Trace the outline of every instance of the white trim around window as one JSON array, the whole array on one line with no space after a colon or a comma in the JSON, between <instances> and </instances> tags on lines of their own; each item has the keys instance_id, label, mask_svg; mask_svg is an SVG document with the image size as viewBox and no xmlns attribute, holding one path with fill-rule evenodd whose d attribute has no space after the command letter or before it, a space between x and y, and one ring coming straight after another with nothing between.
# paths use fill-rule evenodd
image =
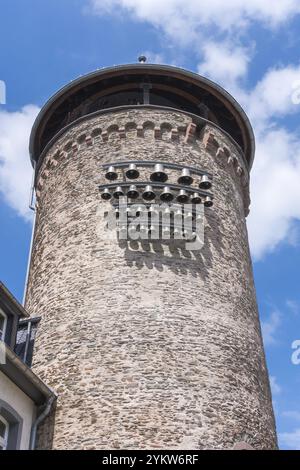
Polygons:
<instances>
[{"instance_id":1,"label":"white trim around window","mask_svg":"<svg viewBox=\"0 0 300 470\"><path fill-rule=\"evenodd\" d=\"M9 431L9 424L0 414L0 431L1 429L0 436L0 450L7 450Z\"/></svg>"},{"instance_id":2,"label":"white trim around window","mask_svg":"<svg viewBox=\"0 0 300 470\"><path fill-rule=\"evenodd\" d=\"M0 308L0 340L4 342L5 336L7 325L7 317L5 313Z\"/></svg>"}]
</instances>

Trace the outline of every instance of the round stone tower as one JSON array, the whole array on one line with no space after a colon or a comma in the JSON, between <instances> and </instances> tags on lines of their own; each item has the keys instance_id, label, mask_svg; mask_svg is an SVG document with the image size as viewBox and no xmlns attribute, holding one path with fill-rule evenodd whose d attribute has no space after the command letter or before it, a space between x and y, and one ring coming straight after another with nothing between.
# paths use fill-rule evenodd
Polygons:
<instances>
[{"instance_id":1,"label":"round stone tower","mask_svg":"<svg viewBox=\"0 0 300 470\"><path fill-rule=\"evenodd\" d=\"M249 208L249 176L254 154L254 138L248 119L239 105L226 91L210 81L191 72L173 67L141 63L102 69L73 81L51 98L41 111L34 125L30 145L32 162L35 168L36 219L25 307L42 318L36 338L33 370L59 394L56 409L39 430L38 448L71 449L227 449L239 448L271 449L277 446L274 418L258 314L245 218ZM132 184L140 195L147 181L157 200L163 191L170 192L180 203L179 192L187 200L198 196L198 206L204 207L204 246L200 249L189 249L184 240L168 239L121 240L117 230L108 231L105 222L108 210L116 211L116 191L126 193ZM154 168L169 178L166 191L163 177L157 185L153 176ZM125 179L130 163L140 177L132 182Z\"/></svg>"}]
</instances>

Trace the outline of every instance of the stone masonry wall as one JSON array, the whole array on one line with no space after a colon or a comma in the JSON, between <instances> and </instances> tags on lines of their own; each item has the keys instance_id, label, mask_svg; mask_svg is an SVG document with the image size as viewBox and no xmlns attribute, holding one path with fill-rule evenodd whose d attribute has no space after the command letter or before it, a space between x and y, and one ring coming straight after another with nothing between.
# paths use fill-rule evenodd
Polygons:
<instances>
[{"instance_id":1,"label":"stone masonry wall","mask_svg":"<svg viewBox=\"0 0 300 470\"><path fill-rule=\"evenodd\" d=\"M275 426L255 295L245 219L249 203L247 170L237 148L227 136L213 126L198 129L184 112L141 109L109 112L90 117L74 125L61 135L47 152L37 180L37 216L26 306L28 311L43 316L38 330L33 368L59 395L51 432L44 426L40 429L38 446L42 448L69 449L160 449L230 449L241 441L258 449L277 448ZM214 207L205 211L205 246L199 253L180 250L171 244L127 243L104 239L98 209L103 204L96 185L101 181L101 163L137 159L173 162L203 168L214 174Z\"/></svg>"}]
</instances>

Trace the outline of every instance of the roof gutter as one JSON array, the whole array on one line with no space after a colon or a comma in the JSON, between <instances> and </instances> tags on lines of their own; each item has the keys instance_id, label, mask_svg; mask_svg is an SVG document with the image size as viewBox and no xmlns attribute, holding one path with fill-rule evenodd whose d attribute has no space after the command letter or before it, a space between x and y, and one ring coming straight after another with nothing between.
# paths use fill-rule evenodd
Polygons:
<instances>
[{"instance_id":1,"label":"roof gutter","mask_svg":"<svg viewBox=\"0 0 300 470\"><path fill-rule=\"evenodd\" d=\"M23 298L22 302L24 307L26 302L26 298L29 282L29 277L31 262L32 253L33 249L33 244L35 231L36 219L36 211L34 210L33 220L32 225L32 230L31 235L30 246L28 256L26 274L24 289L23 294Z\"/></svg>"},{"instance_id":2,"label":"roof gutter","mask_svg":"<svg viewBox=\"0 0 300 470\"><path fill-rule=\"evenodd\" d=\"M28 318L30 316L29 315L24 308L17 300L1 281L0 282L0 297L4 299L3 300L7 299L11 306L10 308L14 308L14 310L20 317L24 318Z\"/></svg>"},{"instance_id":3,"label":"roof gutter","mask_svg":"<svg viewBox=\"0 0 300 470\"><path fill-rule=\"evenodd\" d=\"M28 380L35 388L42 395L48 399L49 398L54 395L56 398L57 396L54 391L50 388L27 366L15 353L11 348L4 343L2 343L5 352L6 360L6 365L8 362L14 365L21 373L25 375ZM0 370L3 368L3 364L0 368ZM5 373L5 370L2 371Z\"/></svg>"}]
</instances>

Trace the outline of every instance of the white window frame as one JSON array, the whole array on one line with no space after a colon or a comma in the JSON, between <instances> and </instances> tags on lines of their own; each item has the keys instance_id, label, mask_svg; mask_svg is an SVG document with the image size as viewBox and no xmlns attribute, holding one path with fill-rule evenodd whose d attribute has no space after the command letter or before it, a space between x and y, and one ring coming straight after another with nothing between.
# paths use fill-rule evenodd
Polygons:
<instances>
[{"instance_id":1,"label":"white window frame","mask_svg":"<svg viewBox=\"0 0 300 470\"><path fill-rule=\"evenodd\" d=\"M0 315L4 320L3 326L3 330L1 331L0 332L0 341L4 341L6 332L7 324L7 315L2 311L4 310L0 309Z\"/></svg>"},{"instance_id":2,"label":"white window frame","mask_svg":"<svg viewBox=\"0 0 300 470\"><path fill-rule=\"evenodd\" d=\"M0 436L0 445L5 451L7 448L8 443L9 429L9 424L0 414L0 421L4 424L5 428L4 438Z\"/></svg>"}]
</instances>

